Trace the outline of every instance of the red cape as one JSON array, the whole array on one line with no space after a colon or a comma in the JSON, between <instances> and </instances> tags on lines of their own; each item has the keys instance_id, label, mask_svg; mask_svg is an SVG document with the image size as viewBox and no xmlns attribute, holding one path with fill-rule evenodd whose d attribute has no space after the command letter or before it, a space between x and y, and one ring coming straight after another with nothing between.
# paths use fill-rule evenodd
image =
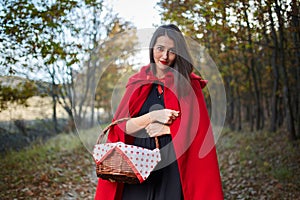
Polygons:
<instances>
[{"instance_id":1,"label":"red cape","mask_svg":"<svg viewBox=\"0 0 300 200\"><path fill-rule=\"evenodd\" d=\"M202 88L206 86L206 81L193 73L190 75L192 92L188 96L178 99L174 87L174 77L172 72L168 72L163 79L157 79L152 73L150 69L150 65L142 68L140 72L132 76L129 80L127 84L125 93L115 114L114 119L126 117L133 117L137 115L148 95L151 89L151 84L156 81L160 81L164 83L165 89L164 93L165 107L171 109L180 111L181 115L173 123L170 127L171 131L172 139L177 159L184 198L186 200L218 200L223 199L222 187L213 135L202 91ZM110 200L121 199L123 187L122 183L113 183L105 180L99 179L95 197L96 200ZM113 142L122 141L129 144L133 142L132 137L124 133L126 122L113 127L108 136L108 141ZM209 150L205 157L199 156L200 149L205 139L205 144Z\"/></svg>"}]
</instances>

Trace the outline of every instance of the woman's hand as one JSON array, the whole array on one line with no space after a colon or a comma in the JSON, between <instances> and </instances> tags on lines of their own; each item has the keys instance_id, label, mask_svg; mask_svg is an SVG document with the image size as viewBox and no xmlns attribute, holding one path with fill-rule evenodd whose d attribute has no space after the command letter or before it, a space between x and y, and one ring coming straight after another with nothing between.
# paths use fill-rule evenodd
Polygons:
<instances>
[{"instance_id":1,"label":"woman's hand","mask_svg":"<svg viewBox=\"0 0 300 200\"><path fill-rule=\"evenodd\" d=\"M169 109L164 109L160 110L156 110L149 113L152 122L158 122L164 124L172 124L172 123L179 115L179 111L177 111Z\"/></svg>"},{"instance_id":2,"label":"woman's hand","mask_svg":"<svg viewBox=\"0 0 300 200\"><path fill-rule=\"evenodd\" d=\"M159 123L163 125L167 125L172 124L175 119L179 116L179 111L177 111L169 109L163 109L161 110L156 110L148 113L141 116L132 118L126 122L126 133L130 135L131 134L133 134L142 129L147 127L148 126L153 123ZM156 131L152 130L156 133L158 132ZM165 130L163 129L164 130L163 133L165 133ZM152 127L152 126L153 125L149 126Z\"/></svg>"},{"instance_id":3,"label":"woman's hand","mask_svg":"<svg viewBox=\"0 0 300 200\"><path fill-rule=\"evenodd\" d=\"M145 129L146 129L146 131L150 137L155 137L167 134L171 134L170 129L171 128L167 125L166 125L159 123L155 122L157 123L152 123L148 125Z\"/></svg>"}]
</instances>

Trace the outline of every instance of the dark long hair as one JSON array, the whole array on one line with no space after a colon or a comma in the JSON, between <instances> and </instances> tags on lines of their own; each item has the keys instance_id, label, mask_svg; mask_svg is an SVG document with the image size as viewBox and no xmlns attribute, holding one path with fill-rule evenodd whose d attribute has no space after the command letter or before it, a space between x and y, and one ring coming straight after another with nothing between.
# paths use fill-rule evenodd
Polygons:
<instances>
[{"instance_id":1,"label":"dark long hair","mask_svg":"<svg viewBox=\"0 0 300 200\"><path fill-rule=\"evenodd\" d=\"M180 30L177 26L173 24L168 24L170 25L163 25L158 28L154 33L150 42L150 48L149 48L151 68L151 69L155 75L156 72L155 63L153 52L154 45L155 45L158 37L163 36L167 36L174 41L175 47L176 57L173 66L170 66L175 70L180 74L175 75L175 85L177 89L178 97L182 97L188 94L190 86L190 75L194 68L193 64L192 63L192 59L190 54L185 40L183 35Z\"/></svg>"}]
</instances>

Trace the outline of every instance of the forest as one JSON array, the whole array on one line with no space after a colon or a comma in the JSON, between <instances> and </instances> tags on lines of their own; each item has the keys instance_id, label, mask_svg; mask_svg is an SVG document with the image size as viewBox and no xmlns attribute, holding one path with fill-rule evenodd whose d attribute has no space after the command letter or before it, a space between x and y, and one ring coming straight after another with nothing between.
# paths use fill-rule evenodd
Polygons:
<instances>
[{"instance_id":1,"label":"forest","mask_svg":"<svg viewBox=\"0 0 300 200\"><path fill-rule=\"evenodd\" d=\"M92 130L109 122L129 76L138 70L136 66L146 65L136 58L143 47L139 42L141 33L146 34L131 22L119 17L105 0L58 0L48 1L20 0L1 0L0 7L0 138L1 169L0 177L10 184L1 183L0 199L35 197L43 196L47 199L92 199L96 183L92 160L88 153L94 143ZM295 199L300 197L300 150L300 23L300 2L296 0L222 0L170 0L157 2L156 7L161 17L161 24L174 23L183 31L184 35L203 47L218 68L226 94L226 116L222 134L216 143L219 159L225 199ZM204 91L209 111L211 106L209 91ZM80 175L74 176L66 169L78 171ZM20 162L27 166L26 173L22 172ZM35 170L29 160L39 167ZM78 154L76 158L71 158L74 152ZM87 189L82 189L79 185L84 185ZM51 161L54 163L40 166ZM63 143L71 145L65 148Z\"/></svg>"},{"instance_id":2,"label":"forest","mask_svg":"<svg viewBox=\"0 0 300 200\"><path fill-rule=\"evenodd\" d=\"M177 23L190 36L205 46L217 64L224 81L227 97L227 118L228 126L234 130L242 130L248 127L251 131L265 129L274 132L282 127L288 131L291 139L295 140L299 137L300 127L299 101L300 96L299 63L300 58L299 37L299 1L293 1L225 1L204 1L169 1L160 3L163 20Z\"/></svg>"}]
</instances>

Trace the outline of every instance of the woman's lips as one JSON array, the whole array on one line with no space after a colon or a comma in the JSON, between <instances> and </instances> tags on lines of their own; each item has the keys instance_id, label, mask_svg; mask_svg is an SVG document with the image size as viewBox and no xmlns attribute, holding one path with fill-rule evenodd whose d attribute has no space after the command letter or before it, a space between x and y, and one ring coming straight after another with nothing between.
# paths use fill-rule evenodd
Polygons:
<instances>
[{"instance_id":1,"label":"woman's lips","mask_svg":"<svg viewBox=\"0 0 300 200\"><path fill-rule=\"evenodd\" d=\"M169 63L165 61L160 61L161 64L166 65Z\"/></svg>"}]
</instances>

